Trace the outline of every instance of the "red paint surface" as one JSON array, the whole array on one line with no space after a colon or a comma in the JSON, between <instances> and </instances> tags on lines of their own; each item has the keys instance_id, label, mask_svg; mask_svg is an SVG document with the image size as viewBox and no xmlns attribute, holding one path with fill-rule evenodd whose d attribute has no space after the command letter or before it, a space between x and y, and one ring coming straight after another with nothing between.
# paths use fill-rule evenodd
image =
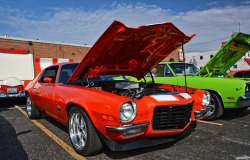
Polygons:
<instances>
[{"instance_id":1,"label":"red paint surface","mask_svg":"<svg viewBox=\"0 0 250 160\"><path fill-rule=\"evenodd\" d=\"M37 75L41 72L40 59L41 58L35 58L35 65L37 73Z\"/></svg>"},{"instance_id":2,"label":"red paint surface","mask_svg":"<svg viewBox=\"0 0 250 160\"><path fill-rule=\"evenodd\" d=\"M246 62L250 65L250 58L244 58Z\"/></svg>"},{"instance_id":3,"label":"red paint surface","mask_svg":"<svg viewBox=\"0 0 250 160\"><path fill-rule=\"evenodd\" d=\"M27 54L30 52L26 50L22 50L10 49L0 49L0 52L7 53L14 53Z\"/></svg>"},{"instance_id":4,"label":"red paint surface","mask_svg":"<svg viewBox=\"0 0 250 160\"><path fill-rule=\"evenodd\" d=\"M150 69L160 62L173 51L182 45L182 41L185 45L193 36L187 36L171 23L167 23L145 26L141 26L137 28L133 28L127 27L120 22L114 21L111 25L103 34L93 46L88 53L81 62L73 74L69 81L75 81L89 65L93 64L88 71L88 76L97 76L111 74L128 75L133 76L139 79Z\"/></svg>"},{"instance_id":5,"label":"red paint surface","mask_svg":"<svg viewBox=\"0 0 250 160\"><path fill-rule=\"evenodd\" d=\"M16 88L17 89L17 93L13 93L13 94L17 94L18 93L24 89L23 85L16 86L12 87L11 85L11 87L9 86L1 85L1 91L3 91L7 94L8 94L7 90L9 89L7 88ZM11 92L10 94L12 94Z\"/></svg>"}]
</instances>

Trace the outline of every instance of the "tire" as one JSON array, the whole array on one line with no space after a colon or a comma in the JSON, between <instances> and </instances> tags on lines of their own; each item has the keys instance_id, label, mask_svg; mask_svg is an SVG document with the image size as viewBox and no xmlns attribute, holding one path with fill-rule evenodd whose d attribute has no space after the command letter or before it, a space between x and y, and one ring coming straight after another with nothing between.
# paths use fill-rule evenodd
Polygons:
<instances>
[{"instance_id":1,"label":"tire","mask_svg":"<svg viewBox=\"0 0 250 160\"><path fill-rule=\"evenodd\" d=\"M210 103L210 107L212 110L206 113L205 118L203 119L208 120L215 120L222 116L223 112L223 107L222 103L220 99L215 93L211 92L210 91L211 98Z\"/></svg>"},{"instance_id":2,"label":"tire","mask_svg":"<svg viewBox=\"0 0 250 160\"><path fill-rule=\"evenodd\" d=\"M26 101L26 106L28 117L31 119L37 119L41 118L42 114L36 107L33 102L30 96L29 95L28 93Z\"/></svg>"},{"instance_id":3,"label":"tire","mask_svg":"<svg viewBox=\"0 0 250 160\"><path fill-rule=\"evenodd\" d=\"M72 145L75 151L80 154L86 156L92 155L97 153L101 151L103 147L103 146L99 137L96 132L94 127L90 119L84 110L78 107L72 107L69 112L68 127L69 137Z\"/></svg>"}]
</instances>

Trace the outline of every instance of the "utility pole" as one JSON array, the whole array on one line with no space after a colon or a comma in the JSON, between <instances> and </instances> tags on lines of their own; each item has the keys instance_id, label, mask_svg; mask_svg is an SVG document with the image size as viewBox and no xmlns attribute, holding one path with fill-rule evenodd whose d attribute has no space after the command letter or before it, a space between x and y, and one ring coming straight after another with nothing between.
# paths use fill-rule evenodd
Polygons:
<instances>
[{"instance_id":1,"label":"utility pole","mask_svg":"<svg viewBox=\"0 0 250 160\"><path fill-rule=\"evenodd\" d=\"M239 23L239 33L240 31L240 21Z\"/></svg>"}]
</instances>

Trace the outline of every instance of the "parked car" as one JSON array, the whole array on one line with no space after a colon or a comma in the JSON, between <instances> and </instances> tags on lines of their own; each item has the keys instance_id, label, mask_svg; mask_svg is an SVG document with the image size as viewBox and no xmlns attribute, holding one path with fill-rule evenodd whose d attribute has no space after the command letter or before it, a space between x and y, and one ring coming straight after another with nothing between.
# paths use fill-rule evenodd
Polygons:
<instances>
[{"instance_id":1,"label":"parked car","mask_svg":"<svg viewBox=\"0 0 250 160\"><path fill-rule=\"evenodd\" d=\"M245 69L247 70L241 70L231 71L227 73L231 75L235 78L245 78L243 79L248 78L250 78L250 69Z\"/></svg>"},{"instance_id":2,"label":"parked car","mask_svg":"<svg viewBox=\"0 0 250 160\"><path fill-rule=\"evenodd\" d=\"M250 82L246 80L245 81L237 79L223 78L226 71L236 63L246 52L250 50L250 35L245 34L241 33L237 33L215 54L201 70L197 69L193 64L185 64L181 62L162 62L152 70L155 76L154 79L155 83L163 83L183 86L188 85L186 86L205 90L210 92L211 98L210 107L211 111L207 112L205 119L210 120L214 120L220 117L223 113L224 109L234 108L238 108L242 109L250 107ZM132 77L131 80L134 81L139 81ZM146 81L148 81L152 78L146 77ZM186 73L186 79L185 76L185 71Z\"/></svg>"},{"instance_id":3,"label":"parked car","mask_svg":"<svg viewBox=\"0 0 250 160\"><path fill-rule=\"evenodd\" d=\"M0 49L0 98L25 98L25 95L24 88L28 83L30 81L34 79L34 70L33 57L31 53L27 50L5 49Z\"/></svg>"},{"instance_id":4,"label":"parked car","mask_svg":"<svg viewBox=\"0 0 250 160\"><path fill-rule=\"evenodd\" d=\"M75 151L83 155L90 155L99 152L103 146L102 141L112 150L117 151L134 149L168 142L176 139L192 131L196 126L196 121L203 118L208 110L210 98L209 92L197 89L165 84L143 83L132 82L125 76L133 76L139 79L146 75L148 71L184 42L188 42L192 37L187 36L183 33L171 23L166 23L146 26L142 26L138 28L129 28L120 22L115 21L103 34L80 63L61 63L52 65L46 68L26 87L27 105L27 111L29 118L41 118L41 113L45 113L68 127L70 140Z\"/></svg>"}]
</instances>

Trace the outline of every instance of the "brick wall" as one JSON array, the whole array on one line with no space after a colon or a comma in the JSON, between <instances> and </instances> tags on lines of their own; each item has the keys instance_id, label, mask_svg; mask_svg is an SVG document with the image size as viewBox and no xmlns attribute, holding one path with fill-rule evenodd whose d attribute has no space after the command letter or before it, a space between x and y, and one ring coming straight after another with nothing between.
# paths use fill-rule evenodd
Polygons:
<instances>
[{"instance_id":1,"label":"brick wall","mask_svg":"<svg viewBox=\"0 0 250 160\"><path fill-rule=\"evenodd\" d=\"M175 62L179 62L179 53L177 48L176 50L169 54L169 56L162 60L165 62L169 62L172 57L174 61Z\"/></svg>"},{"instance_id":2,"label":"brick wall","mask_svg":"<svg viewBox=\"0 0 250 160\"><path fill-rule=\"evenodd\" d=\"M0 48L13 49L28 50L32 53L34 58L63 58L72 59L75 61L81 61L82 59L90 49L92 47L76 46L67 45L59 44L47 43L31 41L25 41L9 39L4 39L0 38Z\"/></svg>"},{"instance_id":3,"label":"brick wall","mask_svg":"<svg viewBox=\"0 0 250 160\"><path fill-rule=\"evenodd\" d=\"M56 58L73 59L73 61L81 61L90 49L92 47L83 45L81 46L71 45L60 43L57 44L52 42L43 42L36 40L28 40L22 39L24 40L18 40L11 38L1 38L0 36L0 48L7 49L8 49L29 50L32 55L33 53L33 58ZM36 70L34 72L35 76L37 75Z\"/></svg>"}]
</instances>

